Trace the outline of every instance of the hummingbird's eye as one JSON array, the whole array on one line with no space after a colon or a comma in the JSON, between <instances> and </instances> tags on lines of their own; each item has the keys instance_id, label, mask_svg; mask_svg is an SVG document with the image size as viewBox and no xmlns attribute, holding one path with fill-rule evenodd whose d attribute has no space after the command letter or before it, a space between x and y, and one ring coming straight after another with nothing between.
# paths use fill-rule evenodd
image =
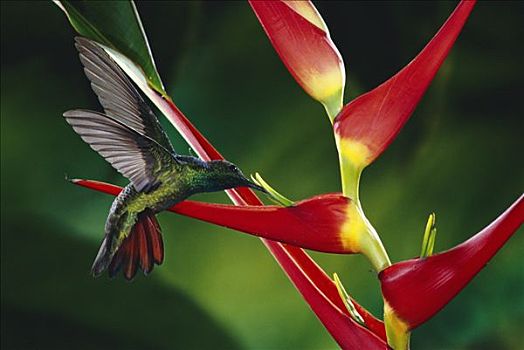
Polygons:
<instances>
[{"instance_id":1,"label":"hummingbird's eye","mask_svg":"<svg viewBox=\"0 0 524 350\"><path fill-rule=\"evenodd\" d=\"M230 165L229 166L229 170L232 172L239 172L239 171L238 167L232 164Z\"/></svg>"}]
</instances>

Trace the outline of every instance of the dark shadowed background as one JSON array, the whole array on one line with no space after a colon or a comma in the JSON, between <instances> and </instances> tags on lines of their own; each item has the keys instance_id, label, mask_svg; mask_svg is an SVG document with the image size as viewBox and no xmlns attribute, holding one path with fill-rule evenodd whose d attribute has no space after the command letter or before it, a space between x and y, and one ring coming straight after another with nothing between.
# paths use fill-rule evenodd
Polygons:
<instances>
[{"instance_id":1,"label":"dark shadowed background","mask_svg":"<svg viewBox=\"0 0 524 350\"><path fill-rule=\"evenodd\" d=\"M70 108L100 109L84 75L72 42L74 34L63 13L50 2L1 2L1 349L314 349L337 348L332 340L258 239L172 214L160 214L166 249L165 263L147 278L141 276L131 283L89 276L89 268L98 246L112 197L74 186L64 180L64 175L102 180L123 185L126 181L71 130L60 115ZM453 50L409 123L387 152L363 173L361 201L395 262L418 255L427 214L436 211L438 230L436 251L456 245L486 225L514 201L524 188L523 149L523 68L524 6L517 2L479 2ZM173 100L225 156L248 173L259 171L277 190L294 199L340 190L337 157L330 126L322 108L299 88L278 58L246 2L149 2L137 4L159 71ZM346 63L348 78L346 101L379 84L405 65L434 34L454 7L454 2L317 2L318 6ZM522 255L524 240L521 229L467 288L436 317L413 333L413 349L515 349L524 347L521 329L524 319L524 278ZM349 291L378 316L382 306L376 278L365 258L311 253L328 273L338 272ZM162 120L179 153L187 153L187 146L172 127ZM205 201L228 202L225 194L221 193L197 198Z\"/></svg>"}]
</instances>

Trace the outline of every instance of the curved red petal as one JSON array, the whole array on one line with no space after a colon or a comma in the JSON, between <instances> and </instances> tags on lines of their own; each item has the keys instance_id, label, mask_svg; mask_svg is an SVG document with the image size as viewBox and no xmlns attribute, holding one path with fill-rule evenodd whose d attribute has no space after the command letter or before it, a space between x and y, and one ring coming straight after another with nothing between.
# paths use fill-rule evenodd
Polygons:
<instances>
[{"instance_id":1,"label":"curved red petal","mask_svg":"<svg viewBox=\"0 0 524 350\"><path fill-rule=\"evenodd\" d=\"M332 253L353 253L346 249L341 239L340 230L347 218L346 213L350 203L349 199L340 194L326 194L301 201L290 207L272 206L239 206L196 202L187 200L176 205L169 210L187 216L261 237L286 243L303 248Z\"/></svg>"},{"instance_id":2,"label":"curved red petal","mask_svg":"<svg viewBox=\"0 0 524 350\"><path fill-rule=\"evenodd\" d=\"M491 224L465 242L447 251L424 258L413 259L397 263L383 270L379 275L384 297L395 312L412 329L425 322L441 309L462 290L475 275L480 271L522 224L524 220L524 194Z\"/></svg>"},{"instance_id":3,"label":"curved red petal","mask_svg":"<svg viewBox=\"0 0 524 350\"><path fill-rule=\"evenodd\" d=\"M389 145L409 118L452 47L474 6L475 1L462 1L437 33L421 52L404 68L388 80L373 90L360 96L345 106L335 120L334 129L339 138L353 145L357 144L362 146L351 153L358 151L363 159L359 161L364 166L369 164L379 156Z\"/></svg>"}]
</instances>

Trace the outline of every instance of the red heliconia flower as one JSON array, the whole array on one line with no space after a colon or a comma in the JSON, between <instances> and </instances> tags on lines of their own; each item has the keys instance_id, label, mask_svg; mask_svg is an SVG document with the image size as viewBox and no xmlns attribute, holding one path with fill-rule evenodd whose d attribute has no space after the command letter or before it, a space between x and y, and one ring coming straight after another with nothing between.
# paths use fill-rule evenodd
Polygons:
<instances>
[{"instance_id":1,"label":"red heliconia flower","mask_svg":"<svg viewBox=\"0 0 524 350\"><path fill-rule=\"evenodd\" d=\"M467 241L445 252L391 265L378 236L364 215L358 197L359 174L388 147L413 112L456 40L476 2L463 0L428 44L409 64L391 78L373 90L353 100L341 110L345 81L345 72L342 58L331 40L326 25L310 1L259 1L249 0L250 4L274 47L291 74L306 92L323 104L332 120L340 157L344 194L329 194L318 196L286 206L265 206L248 187L226 191L236 206L185 201L169 209L177 213L259 236L317 316L341 347L345 349L387 349L386 337L392 347L407 348L409 341L409 331L426 321L448 303L485 265L520 226L524 219L524 196L520 198L492 224ZM333 281L300 247L334 253L364 253L378 270L385 303L386 327L350 297L342 294L340 281ZM203 160L224 158L191 123L166 94L159 95L151 88L140 67L115 49L105 48L133 80L166 116ZM120 187L88 180L74 180L76 184L115 195L122 191Z\"/></svg>"},{"instance_id":2,"label":"red heliconia flower","mask_svg":"<svg viewBox=\"0 0 524 350\"><path fill-rule=\"evenodd\" d=\"M345 81L345 69L340 53L330 38L328 29L319 13L310 1L283 1L279 0L267 1L257 1L249 0L250 4L271 42L281 59L297 82L310 96L324 104L331 118L335 116L342 106Z\"/></svg>"},{"instance_id":3,"label":"red heliconia flower","mask_svg":"<svg viewBox=\"0 0 524 350\"><path fill-rule=\"evenodd\" d=\"M458 6L438 32L417 56L406 66L396 74L385 82L371 91L360 96L345 106L335 120L334 125L339 151L344 159L358 169L362 169L376 159L390 144L411 115L426 90L452 47L474 6L475 1L460 1Z\"/></svg>"},{"instance_id":4,"label":"red heliconia flower","mask_svg":"<svg viewBox=\"0 0 524 350\"><path fill-rule=\"evenodd\" d=\"M399 262L383 270L379 275L384 298L398 318L407 324L408 328L412 329L424 323L441 309L461 291L468 283L488 262L501 248L510 237L517 231L524 221L524 194L517 201L488 226L466 241L447 251L426 257Z\"/></svg>"}]
</instances>

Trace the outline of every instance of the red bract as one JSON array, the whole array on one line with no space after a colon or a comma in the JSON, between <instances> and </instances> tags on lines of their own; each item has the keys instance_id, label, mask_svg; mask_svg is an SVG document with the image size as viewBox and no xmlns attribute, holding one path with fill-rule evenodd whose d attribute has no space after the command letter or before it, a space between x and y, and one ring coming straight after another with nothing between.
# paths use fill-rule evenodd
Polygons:
<instances>
[{"instance_id":1,"label":"red bract","mask_svg":"<svg viewBox=\"0 0 524 350\"><path fill-rule=\"evenodd\" d=\"M272 206L235 206L187 201L172 208L174 212L215 224L269 239L287 243L304 248L333 253L354 253L344 245L343 238L341 231L346 221L350 220L347 216L348 207L352 204L350 200L340 194L326 194L301 201L290 207Z\"/></svg>"},{"instance_id":2,"label":"red bract","mask_svg":"<svg viewBox=\"0 0 524 350\"><path fill-rule=\"evenodd\" d=\"M398 317L406 323L411 330L425 322L441 309L457 294L461 291L476 274L480 271L522 224L524 220L524 196L521 196L516 202L487 227L468 240L447 251L428 257L409 260L395 264L384 270L379 274L384 298Z\"/></svg>"},{"instance_id":3,"label":"red bract","mask_svg":"<svg viewBox=\"0 0 524 350\"><path fill-rule=\"evenodd\" d=\"M379 349L385 349L385 332L383 323L371 315L368 311L353 300L355 307L364 320L369 330L359 325L349 316L332 280L328 278L316 263L310 259L304 259L303 251L295 247L284 245L276 249L274 243L268 247L282 265L286 266L286 271L297 288L321 320L331 320L324 323L328 329L339 343L346 348ZM259 231L262 236L265 228L287 239L286 230L294 231L307 235L311 227L306 227L304 232L304 224L316 225L316 215L331 210L344 214L350 200L338 194L328 194L297 203L294 207L281 207L237 206L213 204L191 201L184 201L168 209L173 212L249 232L247 228ZM113 195L118 195L122 189L121 187L97 181L75 179L71 181L78 185ZM328 228L333 225L328 220L317 220ZM249 219L256 222L250 224ZM322 236L324 232L316 232ZM307 222L300 222L303 218Z\"/></svg>"},{"instance_id":4,"label":"red bract","mask_svg":"<svg viewBox=\"0 0 524 350\"><path fill-rule=\"evenodd\" d=\"M339 144L339 150L346 159L354 164L358 168L363 168L375 160L389 145L409 118L449 52L466 21L476 1L461 1L455 10L438 32L420 53L411 62L395 75L373 90L357 98L345 106L335 120L334 128Z\"/></svg>"},{"instance_id":5,"label":"red bract","mask_svg":"<svg viewBox=\"0 0 524 350\"><path fill-rule=\"evenodd\" d=\"M310 1L249 1L251 6L275 49L286 66L295 79L308 94L325 105L332 118L341 109L345 82L345 70L341 56L331 39L327 28L319 13Z\"/></svg>"},{"instance_id":6,"label":"red bract","mask_svg":"<svg viewBox=\"0 0 524 350\"><path fill-rule=\"evenodd\" d=\"M326 194L299 202L290 207L274 206L238 206L208 203L186 200L168 209L179 214L269 239L291 244L304 248L333 253L352 253L342 240L343 236L341 231L346 221L350 220L347 215L348 209L351 204L350 200L340 194ZM77 184L101 190L105 188L104 184L82 180L73 180ZM121 191L115 189L110 192L114 194Z\"/></svg>"}]
</instances>

